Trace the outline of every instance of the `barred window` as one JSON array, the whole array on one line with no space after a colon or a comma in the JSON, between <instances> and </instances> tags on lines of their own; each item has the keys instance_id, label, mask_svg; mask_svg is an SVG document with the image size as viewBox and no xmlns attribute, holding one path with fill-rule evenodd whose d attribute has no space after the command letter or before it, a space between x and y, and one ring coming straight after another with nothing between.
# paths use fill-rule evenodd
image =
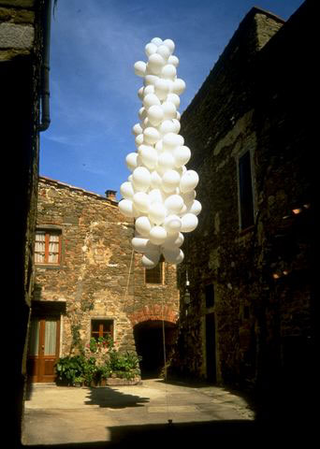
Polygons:
<instances>
[{"instance_id":1,"label":"barred window","mask_svg":"<svg viewBox=\"0 0 320 449\"><path fill-rule=\"evenodd\" d=\"M45 264L56 265L60 263L61 259L61 232L54 230L37 230L35 237L35 264Z\"/></svg>"}]
</instances>

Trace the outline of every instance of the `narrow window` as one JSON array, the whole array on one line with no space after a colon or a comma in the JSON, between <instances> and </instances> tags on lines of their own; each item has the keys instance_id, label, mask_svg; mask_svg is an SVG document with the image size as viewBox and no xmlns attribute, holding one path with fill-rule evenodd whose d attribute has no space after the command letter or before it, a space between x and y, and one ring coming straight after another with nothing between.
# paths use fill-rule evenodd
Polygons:
<instances>
[{"instance_id":1,"label":"narrow window","mask_svg":"<svg viewBox=\"0 0 320 449\"><path fill-rule=\"evenodd\" d=\"M214 289L214 285L212 284L210 284L205 286L205 292L206 308L210 308L214 306L215 302Z\"/></svg>"},{"instance_id":2,"label":"narrow window","mask_svg":"<svg viewBox=\"0 0 320 449\"><path fill-rule=\"evenodd\" d=\"M60 263L61 257L61 232L54 230L37 230L35 238L35 264L45 264L56 265Z\"/></svg>"},{"instance_id":3,"label":"narrow window","mask_svg":"<svg viewBox=\"0 0 320 449\"><path fill-rule=\"evenodd\" d=\"M239 190L240 212L240 225L242 230L247 228L254 224L254 213L253 200L252 177L250 151L247 151L243 156L239 158Z\"/></svg>"},{"instance_id":4,"label":"narrow window","mask_svg":"<svg viewBox=\"0 0 320 449\"><path fill-rule=\"evenodd\" d=\"M110 337L110 338L114 339L114 325L113 320L96 319L92 319L94 320L91 320L91 337L95 338L97 341L99 337L104 338Z\"/></svg>"},{"instance_id":5,"label":"narrow window","mask_svg":"<svg viewBox=\"0 0 320 449\"><path fill-rule=\"evenodd\" d=\"M159 262L154 268L150 269L145 269L145 282L148 284L162 284L163 282L163 262Z\"/></svg>"}]
</instances>

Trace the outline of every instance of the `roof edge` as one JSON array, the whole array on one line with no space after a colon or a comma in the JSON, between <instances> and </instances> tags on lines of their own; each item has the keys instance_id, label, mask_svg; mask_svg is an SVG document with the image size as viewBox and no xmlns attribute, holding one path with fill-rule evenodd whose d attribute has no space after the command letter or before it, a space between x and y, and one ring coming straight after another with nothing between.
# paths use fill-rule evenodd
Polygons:
<instances>
[{"instance_id":1,"label":"roof edge","mask_svg":"<svg viewBox=\"0 0 320 449\"><path fill-rule=\"evenodd\" d=\"M119 201L115 201L111 200L104 196L94 192L86 190L82 188L68 184L63 182L46 176L40 175L39 176L39 181L47 182L50 183L55 184L62 187L68 188L71 190L79 191L80 192L97 198L105 201L112 205L117 206Z\"/></svg>"}]
</instances>

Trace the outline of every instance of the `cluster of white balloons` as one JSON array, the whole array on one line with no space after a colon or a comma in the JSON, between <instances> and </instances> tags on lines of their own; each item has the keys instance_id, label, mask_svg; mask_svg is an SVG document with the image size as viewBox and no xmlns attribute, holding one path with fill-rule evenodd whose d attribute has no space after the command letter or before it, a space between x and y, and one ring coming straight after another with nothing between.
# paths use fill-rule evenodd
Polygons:
<instances>
[{"instance_id":1,"label":"cluster of white balloons","mask_svg":"<svg viewBox=\"0 0 320 449\"><path fill-rule=\"evenodd\" d=\"M126 216L135 218L135 237L131 240L134 250L143 254L142 263L147 269L157 266L162 253L168 263L177 264L183 262L184 254L180 247L184 241L183 233L191 232L198 226L198 215L201 211L201 204L196 198L195 188L200 180L195 170L187 170L186 165L191 156L191 151L184 143L184 138L179 134L180 128L179 97L184 91L186 86L184 81L176 76L179 60L174 54L175 43L170 39L163 40L157 37L145 46L145 51L148 58L147 62L139 61L134 64L135 74L145 79L143 85L137 93L143 104L139 112L140 122L133 126L137 151L129 153L126 158L127 167L132 173L119 189L123 198L119 203L119 209Z\"/></svg>"}]
</instances>

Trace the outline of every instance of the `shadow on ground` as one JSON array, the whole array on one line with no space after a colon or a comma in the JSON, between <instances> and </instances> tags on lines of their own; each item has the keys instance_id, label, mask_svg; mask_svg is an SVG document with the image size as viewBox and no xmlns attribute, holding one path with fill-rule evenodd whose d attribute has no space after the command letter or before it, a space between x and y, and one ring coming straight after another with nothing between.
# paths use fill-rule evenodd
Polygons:
<instances>
[{"instance_id":1,"label":"shadow on ground","mask_svg":"<svg viewBox=\"0 0 320 449\"><path fill-rule=\"evenodd\" d=\"M86 405L98 405L99 407L106 408L120 409L130 407L142 407L151 400L147 398L120 392L114 388L104 387L98 387L96 388L91 388L88 396L88 400L84 401Z\"/></svg>"},{"instance_id":2,"label":"shadow on ground","mask_svg":"<svg viewBox=\"0 0 320 449\"><path fill-rule=\"evenodd\" d=\"M242 421L216 421L197 423L167 424L109 427L110 437L110 442L82 443L77 443L61 445L46 445L28 446L28 448L43 449L65 449L69 448L86 449L132 448L136 447L143 448L193 448L198 446L220 447L228 448L236 444L238 447L242 445L246 448L269 447L277 443L289 444L290 442L299 443L297 438L299 429L285 426L281 423L275 424L240 420ZM308 445L308 432L304 437L305 447L312 447Z\"/></svg>"}]
</instances>

